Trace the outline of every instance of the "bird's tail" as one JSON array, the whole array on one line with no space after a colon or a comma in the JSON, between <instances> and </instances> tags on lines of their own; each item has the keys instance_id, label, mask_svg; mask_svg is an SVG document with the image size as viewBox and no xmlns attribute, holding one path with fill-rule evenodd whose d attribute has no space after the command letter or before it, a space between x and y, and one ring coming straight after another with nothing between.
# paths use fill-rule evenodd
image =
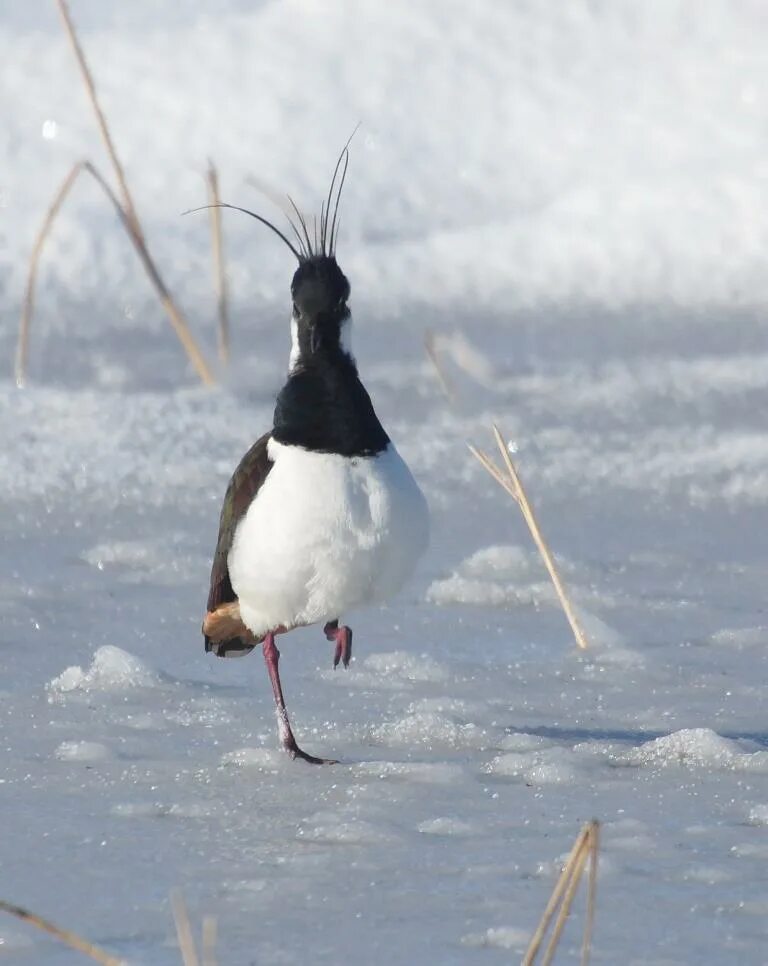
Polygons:
<instances>
[{"instance_id":1,"label":"bird's tail","mask_svg":"<svg viewBox=\"0 0 768 966\"><path fill-rule=\"evenodd\" d=\"M217 657L241 657L251 652L260 642L244 624L240 615L239 602L235 600L221 605L214 610L207 613L203 623L202 630L205 641L205 651L214 653Z\"/></svg>"}]
</instances>

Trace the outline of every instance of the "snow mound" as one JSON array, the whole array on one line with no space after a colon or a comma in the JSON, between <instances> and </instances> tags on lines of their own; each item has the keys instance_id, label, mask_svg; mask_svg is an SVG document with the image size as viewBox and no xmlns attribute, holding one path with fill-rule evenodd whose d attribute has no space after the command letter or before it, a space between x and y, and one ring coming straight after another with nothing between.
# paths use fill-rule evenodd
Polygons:
<instances>
[{"instance_id":1,"label":"snow mound","mask_svg":"<svg viewBox=\"0 0 768 966\"><path fill-rule=\"evenodd\" d=\"M686 870L681 877L684 881L697 882L712 886L731 881L733 876L722 869L704 865L695 865Z\"/></svg>"},{"instance_id":2,"label":"snow mound","mask_svg":"<svg viewBox=\"0 0 768 966\"><path fill-rule=\"evenodd\" d=\"M85 670L78 666L72 666L66 669L58 676L48 683L47 688L51 696L77 691L89 692L96 691L108 691L142 687L156 687L160 682L159 675L141 660L123 649L109 644L101 647L95 652L91 666Z\"/></svg>"},{"instance_id":3,"label":"snow mound","mask_svg":"<svg viewBox=\"0 0 768 966\"><path fill-rule=\"evenodd\" d=\"M756 826L768 826L768 804L760 804L752 807L749 813L748 820L749 824Z\"/></svg>"},{"instance_id":4,"label":"snow mound","mask_svg":"<svg viewBox=\"0 0 768 966\"><path fill-rule=\"evenodd\" d=\"M355 773L361 776L376 777L380 779L399 779L424 784L449 785L461 779L464 770L458 765L440 762L413 762L374 761L357 763L354 767Z\"/></svg>"},{"instance_id":5,"label":"snow mound","mask_svg":"<svg viewBox=\"0 0 768 966\"><path fill-rule=\"evenodd\" d=\"M400 747L422 746L429 748L436 746L455 748L482 748L487 740L485 732L472 723L462 723L449 716L433 712L416 712L371 728L370 737L372 741L389 746Z\"/></svg>"},{"instance_id":6,"label":"snow mound","mask_svg":"<svg viewBox=\"0 0 768 966\"><path fill-rule=\"evenodd\" d=\"M461 563L454 573L447 578L434 581L427 590L426 597L428 602L441 605L452 604L471 604L500 607L509 605L551 603L555 601L555 594L541 562L535 554L515 545L497 545L478 550Z\"/></svg>"},{"instance_id":7,"label":"snow mound","mask_svg":"<svg viewBox=\"0 0 768 966\"><path fill-rule=\"evenodd\" d=\"M364 667L379 675L407 683L442 682L448 680L448 673L446 669L432 658L424 654L416 655L406 651L399 650L391 652L372 654L364 662Z\"/></svg>"},{"instance_id":8,"label":"snow mound","mask_svg":"<svg viewBox=\"0 0 768 966\"><path fill-rule=\"evenodd\" d=\"M205 818L210 816L214 810L213 806L197 803L179 803L142 802L138 803L118 803L111 808L111 815L122 818L163 818L167 817L186 818Z\"/></svg>"},{"instance_id":9,"label":"snow mound","mask_svg":"<svg viewBox=\"0 0 768 966\"><path fill-rule=\"evenodd\" d=\"M681 730L645 743L622 756L623 763L639 766L666 767L684 766L694 768L751 770L763 772L768 768L768 751L745 752L739 742L726 738L707 728Z\"/></svg>"},{"instance_id":10,"label":"snow mound","mask_svg":"<svg viewBox=\"0 0 768 966\"><path fill-rule=\"evenodd\" d=\"M538 750L547 747L551 747L553 743L550 740L543 737L522 732L507 735L499 742L499 746L503 751L521 753Z\"/></svg>"},{"instance_id":11,"label":"snow mound","mask_svg":"<svg viewBox=\"0 0 768 966\"><path fill-rule=\"evenodd\" d=\"M336 686L395 691L424 683L441 683L449 680L450 676L446 667L426 654L416 654L403 650L388 652L374 653L361 662L354 660L346 674L340 675L327 668L321 669L320 673L327 682Z\"/></svg>"},{"instance_id":12,"label":"snow mound","mask_svg":"<svg viewBox=\"0 0 768 966\"><path fill-rule=\"evenodd\" d=\"M543 605L560 606L549 576L537 551L516 545L491 545L475 552L461 562L451 576L433 581L426 591L426 601L439 605L466 604L497 607L528 605L537 607ZM610 607L615 603L609 595L593 590L587 567L568 560L558 554L558 570L567 577L569 587L573 592L580 581L583 585L579 590L579 596ZM606 637L606 643L615 643L617 633L584 611L585 623L592 623L596 638Z\"/></svg>"},{"instance_id":13,"label":"snow mound","mask_svg":"<svg viewBox=\"0 0 768 966\"><path fill-rule=\"evenodd\" d=\"M304 820L300 826L297 833L300 838L311 841L344 844L374 844L387 842L392 839L392 834L382 827L369 822L331 811L321 811Z\"/></svg>"},{"instance_id":14,"label":"snow mound","mask_svg":"<svg viewBox=\"0 0 768 966\"><path fill-rule=\"evenodd\" d=\"M121 571L121 579L128 583L150 582L164 586L182 585L196 575L195 560L181 547L182 539L178 534L169 534L162 540L117 540L95 544L82 554L82 560L99 570L114 568Z\"/></svg>"},{"instance_id":15,"label":"snow mound","mask_svg":"<svg viewBox=\"0 0 768 966\"><path fill-rule=\"evenodd\" d=\"M222 766L234 766L242 768L255 769L267 772L277 772L287 758L283 752L274 749L246 747L229 752L222 756L221 761Z\"/></svg>"},{"instance_id":16,"label":"snow mound","mask_svg":"<svg viewBox=\"0 0 768 966\"><path fill-rule=\"evenodd\" d=\"M624 663L633 659L636 661L640 659L626 648L626 640L622 634L593 613L582 607L576 607L577 616L586 635L591 648L597 651L601 658L612 663Z\"/></svg>"},{"instance_id":17,"label":"snow mound","mask_svg":"<svg viewBox=\"0 0 768 966\"><path fill-rule=\"evenodd\" d=\"M471 823L456 818L446 817L438 817L433 819L421 822L417 827L419 832L432 835L457 836L470 835L476 833L476 827Z\"/></svg>"},{"instance_id":18,"label":"snow mound","mask_svg":"<svg viewBox=\"0 0 768 966\"><path fill-rule=\"evenodd\" d=\"M486 947L510 950L517 950L524 951L530 939L530 933L526 930L513 927L488 928L485 932L468 934L461 939L463 945L475 947Z\"/></svg>"},{"instance_id":19,"label":"snow mound","mask_svg":"<svg viewBox=\"0 0 768 966\"><path fill-rule=\"evenodd\" d=\"M577 779L577 769L574 765L574 754L567 749L554 747L528 753L520 752L509 752L496 757L488 765L486 770L489 774L517 778L531 785L563 785L575 783Z\"/></svg>"},{"instance_id":20,"label":"snow mound","mask_svg":"<svg viewBox=\"0 0 768 966\"><path fill-rule=\"evenodd\" d=\"M97 742L83 741L65 741L58 746L54 754L57 759L64 761L75 761L92 762L104 760L113 757L112 753L106 745Z\"/></svg>"},{"instance_id":21,"label":"snow mound","mask_svg":"<svg viewBox=\"0 0 768 966\"><path fill-rule=\"evenodd\" d=\"M460 716L481 715L487 706L481 701L469 701L464 699L443 695L436 697L426 697L410 702L407 709L408 713L425 712L436 712Z\"/></svg>"},{"instance_id":22,"label":"snow mound","mask_svg":"<svg viewBox=\"0 0 768 966\"><path fill-rule=\"evenodd\" d=\"M730 852L735 856L741 858L764 860L768 860L768 843L764 842L750 842L746 843L739 843L731 847Z\"/></svg>"},{"instance_id":23,"label":"snow mound","mask_svg":"<svg viewBox=\"0 0 768 966\"><path fill-rule=\"evenodd\" d=\"M34 942L30 936L24 934L5 921L0 927L0 953L7 954L12 954L15 952L25 953L25 958L30 952L34 944Z\"/></svg>"},{"instance_id":24,"label":"snow mound","mask_svg":"<svg viewBox=\"0 0 768 966\"><path fill-rule=\"evenodd\" d=\"M737 648L768 644L768 626L758 626L735 629L726 628L712 634L710 640L717 645L728 645Z\"/></svg>"}]
</instances>

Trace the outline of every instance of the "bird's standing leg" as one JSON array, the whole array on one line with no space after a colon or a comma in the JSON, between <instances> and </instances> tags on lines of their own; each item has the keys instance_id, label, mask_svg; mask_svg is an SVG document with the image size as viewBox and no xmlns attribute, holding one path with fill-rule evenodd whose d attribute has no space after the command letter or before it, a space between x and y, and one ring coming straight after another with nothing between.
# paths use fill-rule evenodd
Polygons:
<instances>
[{"instance_id":1,"label":"bird's standing leg","mask_svg":"<svg viewBox=\"0 0 768 966\"><path fill-rule=\"evenodd\" d=\"M315 764L336 764L335 760L315 757L307 754L298 747L290 725L282 691L278 668L280 654L274 639L274 632L269 632L263 640L263 652L273 691L277 709L278 730L282 746L294 759L298 757L305 761Z\"/></svg>"},{"instance_id":2,"label":"bird's standing leg","mask_svg":"<svg viewBox=\"0 0 768 966\"><path fill-rule=\"evenodd\" d=\"M327 622L324 629L327 640L336 642L333 664L334 670L338 665L341 660L344 667L347 668L351 659L352 645L352 630L347 626L339 626L338 619Z\"/></svg>"}]
</instances>

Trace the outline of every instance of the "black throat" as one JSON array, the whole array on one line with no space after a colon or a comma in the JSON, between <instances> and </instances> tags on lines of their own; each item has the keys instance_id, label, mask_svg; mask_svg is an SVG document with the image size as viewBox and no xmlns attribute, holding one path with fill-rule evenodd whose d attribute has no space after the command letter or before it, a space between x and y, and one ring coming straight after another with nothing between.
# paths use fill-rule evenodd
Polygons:
<instances>
[{"instance_id":1,"label":"black throat","mask_svg":"<svg viewBox=\"0 0 768 966\"><path fill-rule=\"evenodd\" d=\"M298 446L311 451L331 453L349 457L375 455L383 451L390 441L375 413L371 400L358 375L355 363L349 355L338 346L321 349L298 363L278 396L275 408L273 438L280 443Z\"/></svg>"}]
</instances>

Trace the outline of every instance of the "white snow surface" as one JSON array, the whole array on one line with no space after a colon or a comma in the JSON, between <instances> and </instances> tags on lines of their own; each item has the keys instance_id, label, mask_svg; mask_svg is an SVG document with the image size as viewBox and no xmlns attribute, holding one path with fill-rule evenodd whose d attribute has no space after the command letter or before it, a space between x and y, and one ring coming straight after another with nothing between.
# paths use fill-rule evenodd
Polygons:
<instances>
[{"instance_id":1,"label":"white snow surface","mask_svg":"<svg viewBox=\"0 0 768 966\"><path fill-rule=\"evenodd\" d=\"M12 359L30 248L54 190L81 156L110 171L54 4L8 0L0 17L0 493L0 715L3 895L139 964L178 964L167 894L180 886L196 920L217 915L221 964L489 964L519 959L581 823L595 816L603 822L594 962L758 966L768 947L768 729L765 715L768 560L768 151L765 5L757 0L578 0L568 3L187 0L186 4L70 2L155 258L207 355L215 359L215 305L206 214L179 216L206 199L202 177L209 155L218 165L225 200L280 218L255 183L318 212L339 150L358 121L342 207L339 261L351 280L357 362L379 414L431 503L432 544L413 581L389 604L354 615L354 659L348 671L330 669L332 649L317 626L281 637L281 673L297 738L308 751L341 759L321 770L290 761L277 747L272 695L259 653L231 663L204 655L200 629L223 489L241 454L266 427L288 363L290 254L269 231L237 212L225 212L225 242L232 303L233 361L213 390L200 389L111 210L92 183L77 187L58 218L41 263L26 390L12 384ZM467 440L492 451L491 421L501 425L592 646L579 653L516 507L466 452ZM0 919L2 963L74 966L80 956L10 918ZM576 902L557 961L578 963L584 897ZM447 402L422 347L430 327L455 401Z\"/></svg>"}]
</instances>

